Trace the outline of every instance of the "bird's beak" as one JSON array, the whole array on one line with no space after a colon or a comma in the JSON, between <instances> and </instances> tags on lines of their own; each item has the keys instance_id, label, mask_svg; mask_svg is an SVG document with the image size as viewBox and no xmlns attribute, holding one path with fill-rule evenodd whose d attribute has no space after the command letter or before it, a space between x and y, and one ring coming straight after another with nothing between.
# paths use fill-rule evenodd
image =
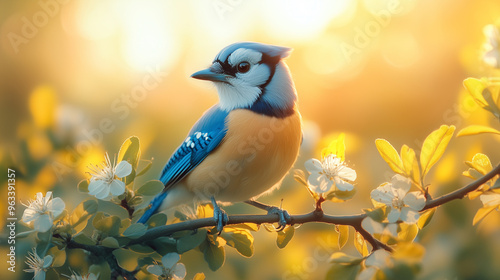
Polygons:
<instances>
[{"instance_id":1,"label":"bird's beak","mask_svg":"<svg viewBox=\"0 0 500 280\"><path fill-rule=\"evenodd\" d=\"M209 68L202 70L195 73L190 76L193 78L210 81L217 82L227 82L227 79L228 75L217 73L214 72Z\"/></svg>"}]
</instances>

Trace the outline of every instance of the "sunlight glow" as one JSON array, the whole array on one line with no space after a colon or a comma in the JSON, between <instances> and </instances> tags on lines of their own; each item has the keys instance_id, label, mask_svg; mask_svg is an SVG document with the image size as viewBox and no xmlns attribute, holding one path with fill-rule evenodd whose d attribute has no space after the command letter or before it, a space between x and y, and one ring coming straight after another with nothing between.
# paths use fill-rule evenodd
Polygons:
<instances>
[{"instance_id":1,"label":"sunlight glow","mask_svg":"<svg viewBox=\"0 0 500 280\"><path fill-rule=\"evenodd\" d=\"M268 9L264 10L267 22L266 27L272 36L276 36L280 38L299 40L313 38L325 30L329 23L334 21L344 15L347 10L352 10L356 1L348 0L341 0L331 1L325 0L317 1L283 0L279 1L271 1L264 3L268 6L272 6Z\"/></svg>"},{"instance_id":2,"label":"sunlight glow","mask_svg":"<svg viewBox=\"0 0 500 280\"><path fill-rule=\"evenodd\" d=\"M172 65L178 53L175 37L170 27L175 26L170 22L168 4L162 1L152 0L147 1L136 1L128 2L124 9L124 13L122 13L122 30L124 38L124 57L131 66L139 70L159 66Z\"/></svg>"}]
</instances>

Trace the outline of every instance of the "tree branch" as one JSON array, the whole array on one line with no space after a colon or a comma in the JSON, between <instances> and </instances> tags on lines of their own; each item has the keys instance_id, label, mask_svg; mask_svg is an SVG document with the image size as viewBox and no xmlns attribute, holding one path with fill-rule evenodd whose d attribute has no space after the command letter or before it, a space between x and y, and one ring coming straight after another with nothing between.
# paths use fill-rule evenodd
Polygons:
<instances>
[{"instance_id":1,"label":"tree branch","mask_svg":"<svg viewBox=\"0 0 500 280\"><path fill-rule=\"evenodd\" d=\"M493 169L482 177L471 183L459 189L439 197L435 199L427 200L425 207L420 211L424 211L428 209L434 208L441 205L453 200L457 199L461 199L465 197L469 193L476 190L482 185L496 176L500 174L500 164Z\"/></svg>"},{"instance_id":2,"label":"tree branch","mask_svg":"<svg viewBox=\"0 0 500 280\"><path fill-rule=\"evenodd\" d=\"M289 225L302 224L314 222L320 222L330 224L351 226L362 235L365 240L373 247L373 250L382 249L392 252L392 248L376 239L360 225L367 214L362 214L343 216L326 215L317 204L316 209L310 213L290 216ZM215 220L210 217L161 226L149 229L144 235L136 239L130 241L127 246L138 244L164 236L169 236L176 232L186 230L194 230L199 228L216 226ZM453 200L457 199L461 199L471 192L477 189L483 184L500 174L500 164L494 168L494 169L477 180L459 189L444 195L435 199L428 199L425 206L420 212L434 208ZM275 223L279 221L279 216L275 214L269 214L265 215L234 215L228 216L228 225L234 224L251 223L260 225L266 223ZM86 250L96 255L101 254L107 254L111 255L112 249L103 247L96 245L88 245L80 244L71 240L68 244L68 248L78 248ZM125 277L130 277L130 272L123 270L117 265L116 260L109 262L113 269L121 275Z\"/></svg>"}]
</instances>

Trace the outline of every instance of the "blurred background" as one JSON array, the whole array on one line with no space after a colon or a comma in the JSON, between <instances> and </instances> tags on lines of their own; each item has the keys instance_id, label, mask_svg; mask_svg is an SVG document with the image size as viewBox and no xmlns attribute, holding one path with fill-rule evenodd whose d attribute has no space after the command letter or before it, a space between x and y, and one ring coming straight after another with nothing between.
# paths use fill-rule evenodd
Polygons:
<instances>
[{"instance_id":1,"label":"blurred background","mask_svg":"<svg viewBox=\"0 0 500 280\"><path fill-rule=\"evenodd\" d=\"M0 166L5 170L10 167L17 169L16 200L25 202L39 191L53 190L55 196L61 196L69 209L88 196L75 192L77 183L87 177L88 165L102 162L105 151L116 155L122 142L133 134L141 139L142 159L154 159L153 167L144 180L155 179L170 155L204 111L218 101L215 88L208 83L190 78L191 74L208 66L221 48L238 41L254 41L291 47L295 50L287 60L299 95L299 106L304 122L305 141L296 168L304 169L304 162L311 157L319 157L319 151L340 132L346 132L346 160L357 172L357 193L353 200L341 204L325 203L325 211L332 214L353 214L371 206L369 192L393 175L378 154L374 144L375 138L386 138L399 150L404 143L418 151L425 137L442 124L453 124L459 129L469 124L489 124L498 129L498 121L478 108L463 89L462 81L469 76L479 77L496 74L481 61L484 41L483 27L500 20L500 2L496 0L428 0L244 1L240 0L168 1L69 0L15 1L0 0ZM427 249L419 279L496 279L500 274L500 246L499 213L492 214L478 226L472 227L472 217L482 203L467 200L444 205L417 238ZM298 229L293 240L283 251L275 246L276 234L261 229L255 236L255 255L248 260L227 248L226 264L217 272L211 272L201 253L193 251L183 255L181 260L187 267L189 280L197 272L204 272L209 279L284 279L322 279L328 269L328 256L338 248L333 226L308 224ZM460 174L467 167L462 163L478 152L486 153L495 165L500 159L498 136L486 135L453 139L445 156L428 178L432 195L438 195L460 187L470 181ZM293 214L311 211L314 205L306 189L288 177L281 189L260 200L278 206L283 198L283 207ZM18 270L22 269L25 253L33 244L18 240ZM225 209L230 213L261 213L250 207L238 204ZM6 193L6 171L1 171L1 191ZM4 228L6 210L2 205L0 225ZM33 274L19 273L19 279L30 279ZM0 248L2 257L7 253L6 245L3 241ZM13 276L3 266L0 275ZM21 216L24 208L18 203L17 216ZM87 265L80 264L83 273ZM349 246L345 251L355 253Z\"/></svg>"}]
</instances>

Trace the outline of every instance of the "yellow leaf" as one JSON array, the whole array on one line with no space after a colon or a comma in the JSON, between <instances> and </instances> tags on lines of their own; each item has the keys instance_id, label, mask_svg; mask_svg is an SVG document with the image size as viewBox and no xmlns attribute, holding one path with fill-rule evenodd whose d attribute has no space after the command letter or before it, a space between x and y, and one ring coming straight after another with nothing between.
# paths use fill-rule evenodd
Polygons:
<instances>
[{"instance_id":1,"label":"yellow leaf","mask_svg":"<svg viewBox=\"0 0 500 280\"><path fill-rule=\"evenodd\" d=\"M500 131L499 131L495 129L487 126L477 125L471 125L461 130L457 133L457 137L463 136L476 135L484 133L488 133L499 134L500 136Z\"/></svg>"},{"instance_id":2,"label":"yellow leaf","mask_svg":"<svg viewBox=\"0 0 500 280\"><path fill-rule=\"evenodd\" d=\"M468 166L476 170L481 174L484 175L489 172L493 169L490 159L486 155L481 153L476 153L470 162L468 160L466 163Z\"/></svg>"},{"instance_id":3,"label":"yellow leaf","mask_svg":"<svg viewBox=\"0 0 500 280\"><path fill-rule=\"evenodd\" d=\"M356 232L354 242L354 244L357 250L363 257L369 255L369 253L366 241L365 240L359 232Z\"/></svg>"},{"instance_id":4,"label":"yellow leaf","mask_svg":"<svg viewBox=\"0 0 500 280\"><path fill-rule=\"evenodd\" d=\"M336 155L341 161L345 161L345 135L346 134L342 133L338 136L338 138L332 141L327 148L323 149L321 155L322 153L322 158L324 158L331 154Z\"/></svg>"},{"instance_id":5,"label":"yellow leaf","mask_svg":"<svg viewBox=\"0 0 500 280\"><path fill-rule=\"evenodd\" d=\"M363 258L356 257L348 255L342 252L334 252L330 257L329 261L333 263L350 264L357 264L364 260L363 259Z\"/></svg>"},{"instance_id":6,"label":"yellow leaf","mask_svg":"<svg viewBox=\"0 0 500 280\"><path fill-rule=\"evenodd\" d=\"M425 254L425 248L421 245L417 243L400 243L396 248L393 254L392 255L393 258L397 260L404 260L405 262L412 263L420 263Z\"/></svg>"},{"instance_id":7,"label":"yellow leaf","mask_svg":"<svg viewBox=\"0 0 500 280\"><path fill-rule=\"evenodd\" d=\"M467 194L469 195L467 195L470 200L474 200L475 199L484 193L485 189L484 191L481 187L479 190L472 191ZM484 184L483 187L485 186Z\"/></svg>"},{"instance_id":8,"label":"yellow leaf","mask_svg":"<svg viewBox=\"0 0 500 280\"><path fill-rule=\"evenodd\" d=\"M335 227L336 233L337 231L339 235L338 238L339 251L340 250L344 247L348 240L349 236L349 226L345 225L336 225Z\"/></svg>"},{"instance_id":9,"label":"yellow leaf","mask_svg":"<svg viewBox=\"0 0 500 280\"><path fill-rule=\"evenodd\" d=\"M465 87L470 94L476 102L477 103L482 107L486 107L488 106L486 101L485 100L482 95L483 90L485 89L485 85L481 80L473 78L466 78L463 83Z\"/></svg>"},{"instance_id":10,"label":"yellow leaf","mask_svg":"<svg viewBox=\"0 0 500 280\"><path fill-rule=\"evenodd\" d=\"M413 241L416 237L418 233L418 227L416 224L412 224L400 223L399 226L401 230L398 233L398 238L402 241L409 242L413 242Z\"/></svg>"},{"instance_id":11,"label":"yellow leaf","mask_svg":"<svg viewBox=\"0 0 500 280\"><path fill-rule=\"evenodd\" d=\"M193 280L204 280L206 279L204 273L198 273L194 276Z\"/></svg>"},{"instance_id":12,"label":"yellow leaf","mask_svg":"<svg viewBox=\"0 0 500 280\"><path fill-rule=\"evenodd\" d=\"M420 185L420 172L418 162L416 156L415 151L407 146L408 145L403 145L401 149L401 156L405 173L406 176L411 179L416 184Z\"/></svg>"},{"instance_id":13,"label":"yellow leaf","mask_svg":"<svg viewBox=\"0 0 500 280\"><path fill-rule=\"evenodd\" d=\"M436 208L432 208L432 209L425 211L419 218L417 224L419 229L421 229L423 228L429 223L433 216L436 210Z\"/></svg>"},{"instance_id":14,"label":"yellow leaf","mask_svg":"<svg viewBox=\"0 0 500 280\"><path fill-rule=\"evenodd\" d=\"M377 149L382 157L388 164L393 171L399 174L404 174L404 170L403 163L396 150L395 149L387 140L383 139L376 139L375 143L377 148Z\"/></svg>"},{"instance_id":15,"label":"yellow leaf","mask_svg":"<svg viewBox=\"0 0 500 280\"><path fill-rule=\"evenodd\" d=\"M473 219L473 225L475 225L479 222L484 218L497 207L495 204L494 206L484 207L479 209L476 213Z\"/></svg>"},{"instance_id":16,"label":"yellow leaf","mask_svg":"<svg viewBox=\"0 0 500 280\"><path fill-rule=\"evenodd\" d=\"M450 126L442 125L439 129L432 132L424 141L421 152L420 157L420 161L422 169L422 177L424 177L435 163L440 159L444 152L448 144L452 137L455 130L455 126Z\"/></svg>"}]
</instances>

